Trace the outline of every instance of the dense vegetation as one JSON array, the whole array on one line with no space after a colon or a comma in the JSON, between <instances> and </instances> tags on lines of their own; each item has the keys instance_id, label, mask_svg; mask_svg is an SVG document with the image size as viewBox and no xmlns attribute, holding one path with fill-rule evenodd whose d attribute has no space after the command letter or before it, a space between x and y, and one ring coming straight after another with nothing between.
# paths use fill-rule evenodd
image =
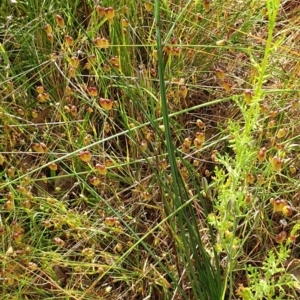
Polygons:
<instances>
[{"instance_id":1,"label":"dense vegetation","mask_svg":"<svg viewBox=\"0 0 300 300\"><path fill-rule=\"evenodd\" d=\"M299 47L300 1L259 0L239 1L206 0L100 1L3 0L0 4L0 232L0 287L1 299L156 299L174 300L179 299L211 300L224 299L300 299L299 242L300 169L299 158L300 115L299 95L300 54Z\"/></svg>"}]
</instances>

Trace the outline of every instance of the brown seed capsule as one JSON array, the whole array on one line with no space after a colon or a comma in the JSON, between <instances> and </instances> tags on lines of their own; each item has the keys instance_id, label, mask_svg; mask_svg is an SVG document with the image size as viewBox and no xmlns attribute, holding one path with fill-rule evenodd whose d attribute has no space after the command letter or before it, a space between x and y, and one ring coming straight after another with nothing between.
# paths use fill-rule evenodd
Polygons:
<instances>
[{"instance_id":1,"label":"brown seed capsule","mask_svg":"<svg viewBox=\"0 0 300 300\"><path fill-rule=\"evenodd\" d=\"M260 109L261 113L266 114L268 110L267 106L264 104L260 104Z\"/></svg>"},{"instance_id":2,"label":"brown seed capsule","mask_svg":"<svg viewBox=\"0 0 300 300\"><path fill-rule=\"evenodd\" d=\"M121 20L121 26L124 28L128 27L129 23L128 19L124 18Z\"/></svg>"},{"instance_id":3,"label":"brown seed capsule","mask_svg":"<svg viewBox=\"0 0 300 300\"><path fill-rule=\"evenodd\" d=\"M280 128L277 133L276 136L279 140L280 139L284 137L288 132L288 128L284 127L286 128Z\"/></svg>"},{"instance_id":4,"label":"brown seed capsule","mask_svg":"<svg viewBox=\"0 0 300 300\"><path fill-rule=\"evenodd\" d=\"M100 49L105 49L109 47L109 43L108 39L104 38L102 38L98 37L94 39L94 42L96 46Z\"/></svg>"},{"instance_id":5,"label":"brown seed capsule","mask_svg":"<svg viewBox=\"0 0 300 300\"><path fill-rule=\"evenodd\" d=\"M247 193L245 197L245 203L248 204L251 202L253 194L252 196L252 193Z\"/></svg>"},{"instance_id":6,"label":"brown seed capsule","mask_svg":"<svg viewBox=\"0 0 300 300\"><path fill-rule=\"evenodd\" d=\"M4 156L0 153L0 165L4 165L3 164L6 160Z\"/></svg>"},{"instance_id":7,"label":"brown seed capsule","mask_svg":"<svg viewBox=\"0 0 300 300\"><path fill-rule=\"evenodd\" d=\"M145 2L144 5L145 8L147 12L151 12L153 9L153 4L149 2Z\"/></svg>"},{"instance_id":8,"label":"brown seed capsule","mask_svg":"<svg viewBox=\"0 0 300 300\"><path fill-rule=\"evenodd\" d=\"M287 205L286 205L282 208L282 212L284 216L289 217L293 214L293 211L291 206Z\"/></svg>"},{"instance_id":9,"label":"brown seed capsule","mask_svg":"<svg viewBox=\"0 0 300 300\"><path fill-rule=\"evenodd\" d=\"M104 70L108 72L109 71L111 70L110 66L107 64L103 64L103 66Z\"/></svg>"},{"instance_id":10,"label":"brown seed capsule","mask_svg":"<svg viewBox=\"0 0 300 300\"><path fill-rule=\"evenodd\" d=\"M99 6L101 5L97 5L96 8L97 13L99 17L104 17L105 16L104 9L106 8Z\"/></svg>"},{"instance_id":11,"label":"brown seed capsule","mask_svg":"<svg viewBox=\"0 0 300 300\"><path fill-rule=\"evenodd\" d=\"M258 154L258 158L259 162L263 162L265 160L266 156L266 148L264 147L260 149Z\"/></svg>"},{"instance_id":12,"label":"brown seed capsule","mask_svg":"<svg viewBox=\"0 0 300 300\"><path fill-rule=\"evenodd\" d=\"M264 177L260 174L258 174L257 177L257 181L260 186L262 186L263 185L265 181Z\"/></svg>"},{"instance_id":13,"label":"brown seed capsule","mask_svg":"<svg viewBox=\"0 0 300 300\"><path fill-rule=\"evenodd\" d=\"M20 243L21 242L24 235L22 232L16 232L13 234L13 238L16 243Z\"/></svg>"},{"instance_id":14,"label":"brown seed capsule","mask_svg":"<svg viewBox=\"0 0 300 300\"><path fill-rule=\"evenodd\" d=\"M107 175L107 170L105 165L98 163L97 163L95 167L97 171L99 174L104 176Z\"/></svg>"},{"instance_id":15,"label":"brown seed capsule","mask_svg":"<svg viewBox=\"0 0 300 300\"><path fill-rule=\"evenodd\" d=\"M200 139L196 138L194 140L194 145L197 149L201 149L203 145L203 143Z\"/></svg>"},{"instance_id":16,"label":"brown seed capsule","mask_svg":"<svg viewBox=\"0 0 300 300\"><path fill-rule=\"evenodd\" d=\"M291 174L295 174L297 171L296 167L294 166L296 165L290 165L289 168L289 170Z\"/></svg>"},{"instance_id":17,"label":"brown seed capsule","mask_svg":"<svg viewBox=\"0 0 300 300\"><path fill-rule=\"evenodd\" d=\"M82 253L82 255L86 256L84 257L93 258L95 254L95 253L93 248L86 248L84 249L83 249L81 253Z\"/></svg>"},{"instance_id":18,"label":"brown seed capsule","mask_svg":"<svg viewBox=\"0 0 300 300\"><path fill-rule=\"evenodd\" d=\"M168 164L166 159L162 159L160 163L161 169L165 170L166 168L167 170Z\"/></svg>"},{"instance_id":19,"label":"brown seed capsule","mask_svg":"<svg viewBox=\"0 0 300 300\"><path fill-rule=\"evenodd\" d=\"M202 21L203 19L202 15L199 13L196 14L197 21Z\"/></svg>"},{"instance_id":20,"label":"brown seed capsule","mask_svg":"<svg viewBox=\"0 0 300 300\"><path fill-rule=\"evenodd\" d=\"M14 193L10 191L10 193L9 191L6 195L6 199L10 201L13 201L14 199Z\"/></svg>"},{"instance_id":21,"label":"brown seed capsule","mask_svg":"<svg viewBox=\"0 0 300 300\"><path fill-rule=\"evenodd\" d=\"M209 12L210 8L210 0L203 0L203 6L206 12Z\"/></svg>"},{"instance_id":22,"label":"brown seed capsule","mask_svg":"<svg viewBox=\"0 0 300 300\"><path fill-rule=\"evenodd\" d=\"M24 110L20 108L19 109L18 107L17 112L20 116L24 116L25 114Z\"/></svg>"},{"instance_id":23,"label":"brown seed capsule","mask_svg":"<svg viewBox=\"0 0 300 300\"><path fill-rule=\"evenodd\" d=\"M142 193L143 198L146 200L150 200L152 195L148 192L146 191Z\"/></svg>"},{"instance_id":24,"label":"brown seed capsule","mask_svg":"<svg viewBox=\"0 0 300 300\"><path fill-rule=\"evenodd\" d=\"M48 34L52 33L52 26L50 24L46 24L44 27L44 31Z\"/></svg>"},{"instance_id":25,"label":"brown seed capsule","mask_svg":"<svg viewBox=\"0 0 300 300\"><path fill-rule=\"evenodd\" d=\"M224 70L220 68L216 68L215 73L217 78L221 80L222 82L225 78L225 72Z\"/></svg>"},{"instance_id":26,"label":"brown seed capsule","mask_svg":"<svg viewBox=\"0 0 300 300\"><path fill-rule=\"evenodd\" d=\"M121 243L117 243L115 247L114 246L114 251L118 253L122 252L123 248L122 244Z\"/></svg>"},{"instance_id":27,"label":"brown seed capsule","mask_svg":"<svg viewBox=\"0 0 300 300\"><path fill-rule=\"evenodd\" d=\"M199 129L204 130L205 128L205 124L202 120L198 119L196 122L196 123L199 128Z\"/></svg>"},{"instance_id":28,"label":"brown seed capsule","mask_svg":"<svg viewBox=\"0 0 300 300\"><path fill-rule=\"evenodd\" d=\"M81 151L79 155L79 158L84 162L88 162L92 159L92 155L91 155L90 151L86 150L82 151Z\"/></svg>"},{"instance_id":29,"label":"brown seed capsule","mask_svg":"<svg viewBox=\"0 0 300 300\"><path fill-rule=\"evenodd\" d=\"M286 231L281 231L276 237L275 239L277 243L283 243L287 236L287 235Z\"/></svg>"},{"instance_id":30,"label":"brown seed capsule","mask_svg":"<svg viewBox=\"0 0 300 300\"><path fill-rule=\"evenodd\" d=\"M29 270L34 271L36 271L38 269L38 265L36 263L30 262L29 262L27 266Z\"/></svg>"},{"instance_id":31,"label":"brown seed capsule","mask_svg":"<svg viewBox=\"0 0 300 300\"><path fill-rule=\"evenodd\" d=\"M71 36L67 35L65 35L64 39L67 46L73 46L74 44L74 40Z\"/></svg>"},{"instance_id":32,"label":"brown seed capsule","mask_svg":"<svg viewBox=\"0 0 300 300\"><path fill-rule=\"evenodd\" d=\"M140 148L142 152L145 152L147 148L147 142L148 141L144 140L140 143Z\"/></svg>"},{"instance_id":33,"label":"brown seed capsule","mask_svg":"<svg viewBox=\"0 0 300 300\"><path fill-rule=\"evenodd\" d=\"M278 157L276 156L274 156L271 161L272 167L274 171L279 172L280 172L283 164L282 160Z\"/></svg>"},{"instance_id":34,"label":"brown seed capsule","mask_svg":"<svg viewBox=\"0 0 300 300\"><path fill-rule=\"evenodd\" d=\"M84 137L83 141L84 145L88 145L90 142L92 138L93 137L89 134L88 134Z\"/></svg>"},{"instance_id":35,"label":"brown seed capsule","mask_svg":"<svg viewBox=\"0 0 300 300\"><path fill-rule=\"evenodd\" d=\"M113 103L110 99L100 98L99 100L99 104L102 105L100 106L106 110L111 110L113 105Z\"/></svg>"},{"instance_id":36,"label":"brown seed capsule","mask_svg":"<svg viewBox=\"0 0 300 300\"><path fill-rule=\"evenodd\" d=\"M45 144L41 142L42 143L35 143L32 145L32 149L36 152L41 153L46 153L47 151L47 146Z\"/></svg>"},{"instance_id":37,"label":"brown seed capsule","mask_svg":"<svg viewBox=\"0 0 300 300\"><path fill-rule=\"evenodd\" d=\"M253 96L253 91L252 91L248 89L247 88L244 92L244 96L246 104L249 105L251 104Z\"/></svg>"},{"instance_id":38,"label":"brown seed capsule","mask_svg":"<svg viewBox=\"0 0 300 300\"><path fill-rule=\"evenodd\" d=\"M49 169L53 171L55 171L59 168L58 167L56 163L52 163L49 165Z\"/></svg>"},{"instance_id":39,"label":"brown seed capsule","mask_svg":"<svg viewBox=\"0 0 300 300\"><path fill-rule=\"evenodd\" d=\"M48 33L47 36L48 41L51 43L53 43L54 39L53 34L52 33Z\"/></svg>"},{"instance_id":40,"label":"brown seed capsule","mask_svg":"<svg viewBox=\"0 0 300 300\"><path fill-rule=\"evenodd\" d=\"M272 118L276 118L278 116L279 112L278 110L273 110L269 112L269 117Z\"/></svg>"},{"instance_id":41,"label":"brown seed capsule","mask_svg":"<svg viewBox=\"0 0 300 300\"><path fill-rule=\"evenodd\" d=\"M112 166L113 165L113 161L109 158L106 158L105 161L105 166L108 167Z\"/></svg>"},{"instance_id":42,"label":"brown seed capsule","mask_svg":"<svg viewBox=\"0 0 300 300\"><path fill-rule=\"evenodd\" d=\"M150 73L152 77L156 77L157 73L155 69L153 68L151 68L150 71Z\"/></svg>"},{"instance_id":43,"label":"brown seed capsule","mask_svg":"<svg viewBox=\"0 0 300 300\"><path fill-rule=\"evenodd\" d=\"M7 211L11 211L14 210L15 206L13 201L9 200L5 202L3 206L3 209Z\"/></svg>"},{"instance_id":44,"label":"brown seed capsule","mask_svg":"<svg viewBox=\"0 0 300 300\"><path fill-rule=\"evenodd\" d=\"M227 81L223 80L225 81L221 81L221 85L225 90L226 92L230 92L232 89L232 84Z\"/></svg>"},{"instance_id":45,"label":"brown seed capsule","mask_svg":"<svg viewBox=\"0 0 300 300\"><path fill-rule=\"evenodd\" d=\"M114 217L109 217L105 218L104 222L106 226L115 226L116 222L118 219Z\"/></svg>"},{"instance_id":46,"label":"brown seed capsule","mask_svg":"<svg viewBox=\"0 0 300 300\"><path fill-rule=\"evenodd\" d=\"M74 56L75 57L71 57L70 60L70 65L74 68L78 68L79 64L80 63L79 58Z\"/></svg>"},{"instance_id":47,"label":"brown seed capsule","mask_svg":"<svg viewBox=\"0 0 300 300\"><path fill-rule=\"evenodd\" d=\"M64 19L61 17L63 16L61 16L57 14L56 16L55 14L55 19L56 23L60 28L64 27Z\"/></svg>"},{"instance_id":48,"label":"brown seed capsule","mask_svg":"<svg viewBox=\"0 0 300 300\"><path fill-rule=\"evenodd\" d=\"M88 92L90 96L96 97L98 94L97 88L95 87L88 87Z\"/></svg>"},{"instance_id":49,"label":"brown seed capsule","mask_svg":"<svg viewBox=\"0 0 300 300\"><path fill-rule=\"evenodd\" d=\"M213 162L217 162L217 157L218 151L217 150L213 150L212 153L211 158Z\"/></svg>"},{"instance_id":50,"label":"brown seed capsule","mask_svg":"<svg viewBox=\"0 0 300 300\"><path fill-rule=\"evenodd\" d=\"M90 178L90 180L89 180L92 185L94 186L98 186L100 183L100 179L98 177L94 176L95 177Z\"/></svg>"},{"instance_id":51,"label":"brown seed capsule","mask_svg":"<svg viewBox=\"0 0 300 300\"><path fill-rule=\"evenodd\" d=\"M248 183L251 184L253 184L255 182L255 178L253 174L252 173L248 173L246 178Z\"/></svg>"},{"instance_id":52,"label":"brown seed capsule","mask_svg":"<svg viewBox=\"0 0 300 300\"><path fill-rule=\"evenodd\" d=\"M71 66L68 70L68 73L69 77L73 78L76 77L76 68L72 67Z\"/></svg>"},{"instance_id":53,"label":"brown seed capsule","mask_svg":"<svg viewBox=\"0 0 300 300\"><path fill-rule=\"evenodd\" d=\"M290 242L295 243L296 241L296 236L294 234L290 234L289 238Z\"/></svg>"},{"instance_id":54,"label":"brown seed capsule","mask_svg":"<svg viewBox=\"0 0 300 300\"><path fill-rule=\"evenodd\" d=\"M64 106L64 110L66 113L70 113L71 110L69 106L67 105Z\"/></svg>"},{"instance_id":55,"label":"brown seed capsule","mask_svg":"<svg viewBox=\"0 0 300 300\"><path fill-rule=\"evenodd\" d=\"M204 143L205 141L205 136L204 132L198 132L196 133L196 137L200 142Z\"/></svg>"},{"instance_id":56,"label":"brown seed capsule","mask_svg":"<svg viewBox=\"0 0 300 300\"><path fill-rule=\"evenodd\" d=\"M65 242L61 239L58 237L54 237L56 238L53 238L54 243L61 247L63 247L65 244Z\"/></svg>"},{"instance_id":57,"label":"brown seed capsule","mask_svg":"<svg viewBox=\"0 0 300 300\"><path fill-rule=\"evenodd\" d=\"M180 95L184 100L187 96L188 90L186 86L186 84L185 86L184 84L180 86L180 88L179 93Z\"/></svg>"},{"instance_id":58,"label":"brown seed capsule","mask_svg":"<svg viewBox=\"0 0 300 300\"><path fill-rule=\"evenodd\" d=\"M29 200L25 200L22 204L23 207L27 209L30 209L31 207L31 202Z\"/></svg>"},{"instance_id":59,"label":"brown seed capsule","mask_svg":"<svg viewBox=\"0 0 300 300\"><path fill-rule=\"evenodd\" d=\"M190 138L185 138L183 144L188 147L190 147L192 143L192 139Z\"/></svg>"},{"instance_id":60,"label":"brown seed capsule","mask_svg":"<svg viewBox=\"0 0 300 300\"><path fill-rule=\"evenodd\" d=\"M36 92L40 94L44 93L44 87L42 86L37 86L36 88Z\"/></svg>"},{"instance_id":61,"label":"brown seed capsule","mask_svg":"<svg viewBox=\"0 0 300 300\"><path fill-rule=\"evenodd\" d=\"M105 16L108 20L112 20L113 19L115 15L115 11L113 7L107 7L109 8L105 8L104 11Z\"/></svg>"},{"instance_id":62,"label":"brown seed capsule","mask_svg":"<svg viewBox=\"0 0 300 300\"><path fill-rule=\"evenodd\" d=\"M216 43L217 46L225 46L227 43L228 42L224 39L220 40L219 39Z\"/></svg>"},{"instance_id":63,"label":"brown seed capsule","mask_svg":"<svg viewBox=\"0 0 300 300\"><path fill-rule=\"evenodd\" d=\"M104 122L104 124L103 128L105 133L107 134L111 131L111 127L109 123L108 122Z\"/></svg>"},{"instance_id":64,"label":"brown seed capsule","mask_svg":"<svg viewBox=\"0 0 300 300\"><path fill-rule=\"evenodd\" d=\"M280 199L274 200L276 199L272 198L271 197L270 202L273 206L273 213L280 212L282 212L283 209L287 204L285 199Z\"/></svg>"},{"instance_id":65,"label":"brown seed capsule","mask_svg":"<svg viewBox=\"0 0 300 300\"><path fill-rule=\"evenodd\" d=\"M52 53L50 56L50 60L54 62L55 61L57 61L55 60L59 57L58 56L56 53Z\"/></svg>"},{"instance_id":66,"label":"brown seed capsule","mask_svg":"<svg viewBox=\"0 0 300 300\"><path fill-rule=\"evenodd\" d=\"M38 94L37 99L37 100L39 103L43 103L47 101L48 100L44 97L44 93L40 94Z\"/></svg>"},{"instance_id":67,"label":"brown seed capsule","mask_svg":"<svg viewBox=\"0 0 300 300\"><path fill-rule=\"evenodd\" d=\"M126 5L123 7L123 11L126 16L129 12L129 9L127 5Z\"/></svg>"}]
</instances>

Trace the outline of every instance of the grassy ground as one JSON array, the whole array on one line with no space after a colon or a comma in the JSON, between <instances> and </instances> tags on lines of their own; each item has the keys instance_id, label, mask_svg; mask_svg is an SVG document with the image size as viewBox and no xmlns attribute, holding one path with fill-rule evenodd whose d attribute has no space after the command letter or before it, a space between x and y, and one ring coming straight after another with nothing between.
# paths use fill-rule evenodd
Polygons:
<instances>
[{"instance_id":1,"label":"grassy ground","mask_svg":"<svg viewBox=\"0 0 300 300\"><path fill-rule=\"evenodd\" d=\"M196 299L298 299L300 293L299 246L299 119L300 54L298 42L300 21L298 1L267 0L263 1L124 1L53 1L47 0L11 1L5 0L0 3L0 173L0 261L0 299Z\"/></svg>"}]
</instances>

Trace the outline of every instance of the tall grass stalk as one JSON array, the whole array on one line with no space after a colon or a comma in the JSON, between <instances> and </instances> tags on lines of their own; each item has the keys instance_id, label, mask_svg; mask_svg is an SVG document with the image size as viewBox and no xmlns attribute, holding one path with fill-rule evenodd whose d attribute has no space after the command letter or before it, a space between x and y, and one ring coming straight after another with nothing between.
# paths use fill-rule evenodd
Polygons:
<instances>
[{"instance_id":1,"label":"tall grass stalk","mask_svg":"<svg viewBox=\"0 0 300 300\"><path fill-rule=\"evenodd\" d=\"M186 272L189 279L193 293L194 299L220 299L221 294L223 289L220 271L219 260L214 250L213 263L202 241L197 222L193 210L193 205L188 206L179 210L177 215L173 222L173 227L175 230L178 222L180 240L175 240L176 245L179 257L183 264L183 268ZM188 201L189 195L179 172L177 165L177 160L181 156L177 156L177 152L172 141L169 120L169 115L167 102L165 80L163 56L163 48L161 34L161 21L160 0L155 0L155 7L156 35L157 44L158 60L160 91L160 99L162 106L163 123L164 123L166 143L172 174L172 195L171 199L173 200L175 209L182 206L184 202ZM165 200L165 205L169 214L170 204ZM200 202L204 205L204 200ZM195 175L190 172L191 176ZM210 237L213 241L213 236Z\"/></svg>"}]
</instances>

